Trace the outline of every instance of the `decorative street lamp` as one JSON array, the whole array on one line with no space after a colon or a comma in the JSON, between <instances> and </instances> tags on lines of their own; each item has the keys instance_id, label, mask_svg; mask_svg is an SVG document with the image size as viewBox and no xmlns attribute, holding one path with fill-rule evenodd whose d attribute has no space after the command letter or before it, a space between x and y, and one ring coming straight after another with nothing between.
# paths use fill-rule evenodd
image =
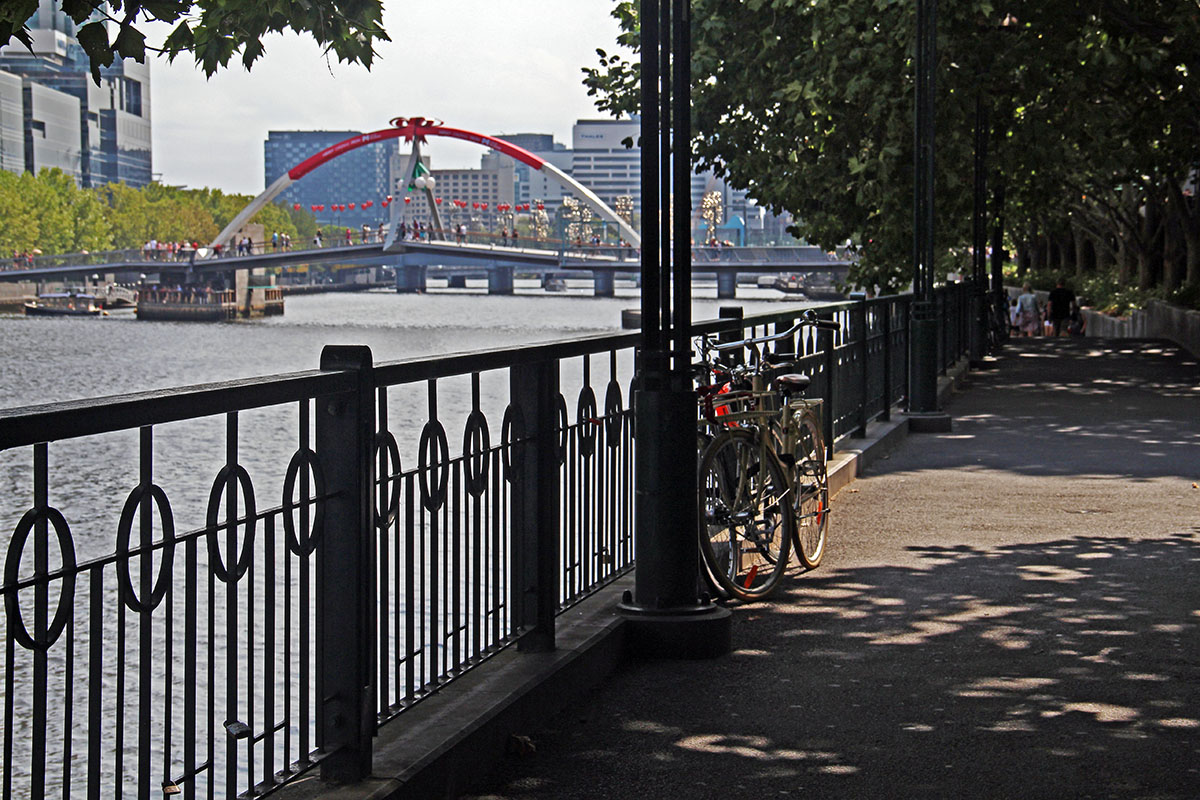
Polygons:
<instances>
[{"instance_id":1,"label":"decorative street lamp","mask_svg":"<svg viewBox=\"0 0 1200 800\"><path fill-rule=\"evenodd\" d=\"M639 351L633 401L637 442L635 454L635 586L621 604L631 650L646 655L686 658L717 656L731 648L730 611L701 598L699 584L696 431L697 399L691 376L691 233L685 224L671 232L672 211L681 220L690 219L691 141L690 0L641 0L641 195L644 205L642 237L642 345ZM681 187L672 199L670 186Z\"/></svg>"},{"instance_id":2,"label":"decorative street lamp","mask_svg":"<svg viewBox=\"0 0 1200 800\"><path fill-rule=\"evenodd\" d=\"M916 74L915 93L915 147L913 285L914 296L910 324L910 358L909 415L910 431L950 431L950 417L938 409L937 384L938 321L934 292L935 265L934 260L934 197L936 29L937 0L917 0Z\"/></svg>"}]
</instances>

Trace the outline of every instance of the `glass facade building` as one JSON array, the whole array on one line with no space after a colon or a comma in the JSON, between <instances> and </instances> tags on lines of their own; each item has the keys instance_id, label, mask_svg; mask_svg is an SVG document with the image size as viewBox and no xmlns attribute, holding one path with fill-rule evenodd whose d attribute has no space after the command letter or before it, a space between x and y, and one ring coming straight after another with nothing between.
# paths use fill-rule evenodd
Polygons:
<instances>
[{"instance_id":1,"label":"glass facade building","mask_svg":"<svg viewBox=\"0 0 1200 800\"><path fill-rule=\"evenodd\" d=\"M28 22L33 51L14 41L0 49L0 70L20 77L31 83L71 96L77 100L79 120L77 124L79 163L75 175L82 186L93 187L116 181L140 188L152 181L150 90L149 66L126 60L101 68L100 86L92 80L88 59L75 38L76 25L52 0L40 0L38 10ZM33 132L24 130L24 138L27 143Z\"/></svg>"},{"instance_id":2,"label":"glass facade building","mask_svg":"<svg viewBox=\"0 0 1200 800\"><path fill-rule=\"evenodd\" d=\"M77 98L26 79L23 83L25 154L25 170L35 174L45 168L59 168L80 183L82 178L80 123L80 104Z\"/></svg>"},{"instance_id":3,"label":"glass facade building","mask_svg":"<svg viewBox=\"0 0 1200 800\"><path fill-rule=\"evenodd\" d=\"M376 226L387 219L388 211L381 202L389 194L391 159L398 150L398 140L392 139L366 145L350 151L323 165L299 180L281 194L279 201L289 206L300 204L303 209L311 211L313 206L324 205L324 210L313 211L320 224L335 224L355 228L365 224ZM361 135L360 131L269 131L264 147L264 182L268 187L280 176L320 150L354 136ZM363 210L360 205L365 201L371 202L373 207ZM346 205L346 210L333 210L334 205ZM349 209L349 203L355 203L355 209Z\"/></svg>"}]
</instances>

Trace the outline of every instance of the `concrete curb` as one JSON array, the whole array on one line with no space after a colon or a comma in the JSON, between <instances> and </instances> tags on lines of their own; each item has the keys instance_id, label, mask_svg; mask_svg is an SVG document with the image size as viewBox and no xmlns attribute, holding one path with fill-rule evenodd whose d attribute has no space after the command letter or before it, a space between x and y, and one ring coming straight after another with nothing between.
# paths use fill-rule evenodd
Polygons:
<instances>
[{"instance_id":1,"label":"concrete curb","mask_svg":"<svg viewBox=\"0 0 1200 800\"><path fill-rule=\"evenodd\" d=\"M357 784L336 787L321 783L316 772L280 790L276 796L289 800L426 800L457 797L485 779L493 766L509 752L511 737L536 732L543 722L595 688L627 658L625 621L615 610L624 590L633 588L632 576L625 576L559 616L556 651L549 653L520 653L514 646L492 657L382 728L375 742L374 776ZM908 434L908 418L896 410L889 421L869 423L866 437L845 440L829 465L831 496L850 484L875 461L896 447ZM965 358L939 380L939 405L944 407L968 370Z\"/></svg>"}]
</instances>

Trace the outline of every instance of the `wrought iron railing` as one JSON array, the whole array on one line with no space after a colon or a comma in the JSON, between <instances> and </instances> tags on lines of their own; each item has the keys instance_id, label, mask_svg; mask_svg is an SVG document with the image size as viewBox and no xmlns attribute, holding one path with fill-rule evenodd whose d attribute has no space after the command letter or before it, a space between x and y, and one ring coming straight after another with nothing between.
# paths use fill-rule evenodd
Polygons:
<instances>
[{"instance_id":1,"label":"wrought iron railing","mask_svg":"<svg viewBox=\"0 0 1200 800\"><path fill-rule=\"evenodd\" d=\"M2 635L2 797L232 796L266 793L315 765L335 780L369 773L374 729L506 646L537 650L553 647L556 614L631 568L633 553L633 437L630 401L637 333L375 365L367 348L327 347L318 371L0 412L0 479L11 488L0 508L0 525L11 531L4 554ZM822 306L844 326L837 334L805 335L788 344L814 378L811 393L825 397L829 434L857 434L906 394L908 297ZM786 329L799 312L794 309L735 321L701 323L696 331ZM952 286L942 292L951 326L966 292ZM946 332L947 354L961 355L966 338Z\"/></svg>"}]
</instances>

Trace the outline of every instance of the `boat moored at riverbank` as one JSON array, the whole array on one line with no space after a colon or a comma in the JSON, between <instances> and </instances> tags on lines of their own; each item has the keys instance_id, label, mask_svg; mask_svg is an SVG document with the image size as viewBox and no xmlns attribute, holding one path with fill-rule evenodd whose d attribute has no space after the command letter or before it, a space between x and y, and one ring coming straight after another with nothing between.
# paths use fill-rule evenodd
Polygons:
<instances>
[{"instance_id":1,"label":"boat moored at riverbank","mask_svg":"<svg viewBox=\"0 0 1200 800\"><path fill-rule=\"evenodd\" d=\"M98 304L96 296L90 293L67 292L40 294L36 300L24 302L24 313L28 316L98 316L102 314L102 310Z\"/></svg>"}]
</instances>

